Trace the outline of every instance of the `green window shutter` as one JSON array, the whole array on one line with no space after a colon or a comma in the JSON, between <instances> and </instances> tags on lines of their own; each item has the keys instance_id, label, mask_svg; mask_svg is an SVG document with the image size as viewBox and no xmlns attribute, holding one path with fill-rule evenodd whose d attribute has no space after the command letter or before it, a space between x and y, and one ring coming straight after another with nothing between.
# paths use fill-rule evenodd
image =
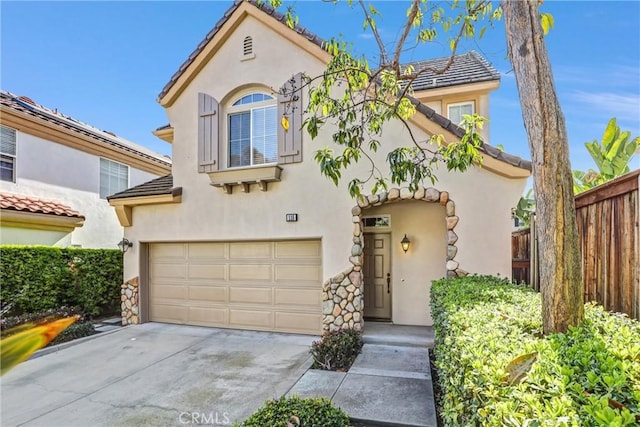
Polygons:
<instances>
[{"instance_id":1,"label":"green window shutter","mask_svg":"<svg viewBox=\"0 0 640 427\"><path fill-rule=\"evenodd\" d=\"M212 172L218 170L219 115L219 104L215 98L203 93L198 93L198 109L199 113L198 122L198 172L203 173Z\"/></svg>"},{"instance_id":2,"label":"green window shutter","mask_svg":"<svg viewBox=\"0 0 640 427\"><path fill-rule=\"evenodd\" d=\"M278 151L279 163L283 164L301 162L302 160L303 111L302 98L302 73L298 73L284 83L282 93L278 94ZM281 119L286 116L288 118L289 124L289 128L286 132L281 123Z\"/></svg>"}]
</instances>

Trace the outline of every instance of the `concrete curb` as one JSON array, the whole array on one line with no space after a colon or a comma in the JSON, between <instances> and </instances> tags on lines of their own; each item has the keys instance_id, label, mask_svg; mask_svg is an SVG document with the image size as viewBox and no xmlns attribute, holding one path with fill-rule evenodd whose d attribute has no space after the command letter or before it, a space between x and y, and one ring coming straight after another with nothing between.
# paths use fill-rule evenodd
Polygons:
<instances>
[{"instance_id":1,"label":"concrete curb","mask_svg":"<svg viewBox=\"0 0 640 427\"><path fill-rule=\"evenodd\" d=\"M28 360L32 360L42 356L62 350L82 343L88 341L104 336L108 335L113 333L130 327L131 325L123 326L121 328L109 331L103 332L99 332L92 335L80 338L70 341L66 342L56 345L44 348L35 352Z\"/></svg>"}]
</instances>

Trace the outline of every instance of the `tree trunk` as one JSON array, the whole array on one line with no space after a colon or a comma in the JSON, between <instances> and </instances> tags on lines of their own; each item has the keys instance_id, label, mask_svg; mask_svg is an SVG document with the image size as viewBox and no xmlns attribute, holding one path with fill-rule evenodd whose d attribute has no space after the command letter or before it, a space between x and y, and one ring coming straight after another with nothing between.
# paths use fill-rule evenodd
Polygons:
<instances>
[{"instance_id":1,"label":"tree trunk","mask_svg":"<svg viewBox=\"0 0 640 427\"><path fill-rule=\"evenodd\" d=\"M565 122L556 94L550 63L544 41L538 8L539 0L504 0L502 4L504 15L509 56L514 70L531 154L536 205L537 232L539 241L540 279L544 333L565 332L568 327L581 324L583 317L583 290L581 274L581 258L578 238L572 176L568 152L568 140Z\"/></svg>"}]
</instances>

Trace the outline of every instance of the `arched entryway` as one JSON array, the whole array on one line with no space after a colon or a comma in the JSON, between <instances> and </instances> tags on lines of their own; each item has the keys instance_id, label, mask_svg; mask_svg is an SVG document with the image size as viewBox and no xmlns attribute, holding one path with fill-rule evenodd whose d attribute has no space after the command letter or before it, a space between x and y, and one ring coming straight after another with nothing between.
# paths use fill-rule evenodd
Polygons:
<instances>
[{"instance_id":1,"label":"arched entryway","mask_svg":"<svg viewBox=\"0 0 640 427\"><path fill-rule=\"evenodd\" d=\"M353 243L349 257L350 267L326 281L323 287L323 331L329 331L346 328L361 330L363 326L364 312L363 268L364 262L364 235L363 218L369 209L387 204L396 203L404 201L416 201L430 203L438 203L444 206L444 215L447 245L446 257L442 261L445 265L446 277L454 277L468 274L459 268L459 264L455 259L458 250L456 244L458 237L454 230L459 220L455 211L455 202L450 199L448 192L430 188L419 187L416 191L411 191L407 188L392 188L385 192L360 198L351 211L353 226Z\"/></svg>"}]
</instances>

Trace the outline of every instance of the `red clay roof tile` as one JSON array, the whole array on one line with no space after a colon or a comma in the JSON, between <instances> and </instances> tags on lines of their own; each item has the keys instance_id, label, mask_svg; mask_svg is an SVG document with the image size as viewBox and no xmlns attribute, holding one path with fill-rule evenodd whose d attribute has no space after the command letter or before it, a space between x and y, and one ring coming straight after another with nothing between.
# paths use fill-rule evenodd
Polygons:
<instances>
[{"instance_id":1,"label":"red clay roof tile","mask_svg":"<svg viewBox=\"0 0 640 427\"><path fill-rule=\"evenodd\" d=\"M50 214L60 216L75 217L84 219L84 216L77 211L59 202L15 194L4 193L0 193L0 208L4 209L20 211L27 211L35 213Z\"/></svg>"}]
</instances>

